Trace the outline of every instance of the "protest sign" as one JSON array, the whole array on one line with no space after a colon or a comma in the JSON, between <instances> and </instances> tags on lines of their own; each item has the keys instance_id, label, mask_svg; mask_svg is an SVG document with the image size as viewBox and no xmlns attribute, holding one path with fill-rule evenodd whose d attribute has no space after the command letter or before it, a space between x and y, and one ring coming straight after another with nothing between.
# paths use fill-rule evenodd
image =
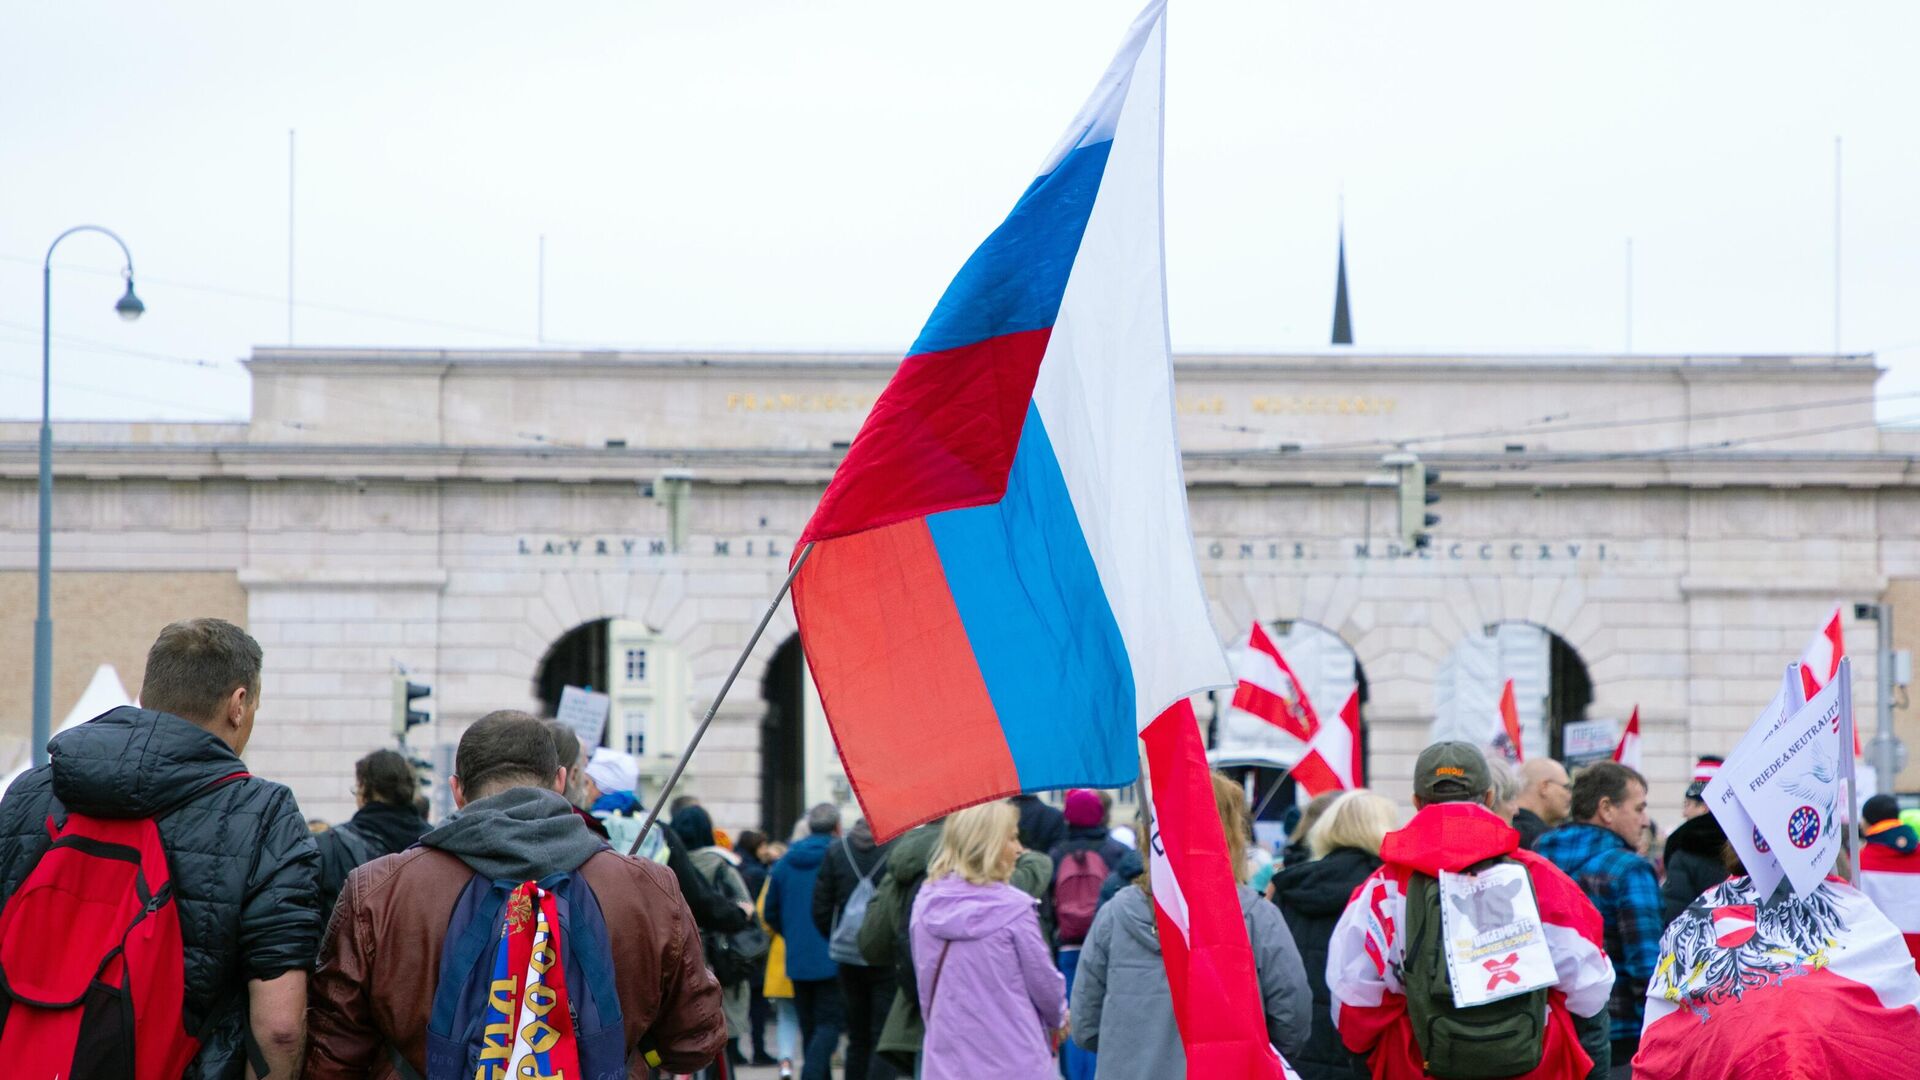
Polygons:
<instances>
[{"instance_id":1,"label":"protest sign","mask_svg":"<svg viewBox=\"0 0 1920 1080\"><path fill-rule=\"evenodd\" d=\"M1567 722L1562 728L1563 750L1562 757L1569 764L1584 764L1611 758L1617 742L1618 734L1617 725L1611 720Z\"/></svg>"},{"instance_id":2,"label":"protest sign","mask_svg":"<svg viewBox=\"0 0 1920 1080\"><path fill-rule=\"evenodd\" d=\"M563 689L556 718L578 736L583 746L589 748L601 746L610 709L610 696L568 684Z\"/></svg>"},{"instance_id":3,"label":"protest sign","mask_svg":"<svg viewBox=\"0 0 1920 1080\"><path fill-rule=\"evenodd\" d=\"M1844 831L1846 761L1850 747L1841 746L1842 729L1851 713L1850 662L1843 658L1837 673L1817 695L1756 741L1749 738L1720 771L1797 892L1805 895L1815 889L1833 866Z\"/></svg>"},{"instance_id":4,"label":"protest sign","mask_svg":"<svg viewBox=\"0 0 1920 1080\"><path fill-rule=\"evenodd\" d=\"M1558 978L1541 923L1538 907L1526 869L1517 863L1500 863L1474 875L1440 871L1442 927L1449 975L1456 1007L1467 1008L1556 984Z\"/></svg>"}]
</instances>

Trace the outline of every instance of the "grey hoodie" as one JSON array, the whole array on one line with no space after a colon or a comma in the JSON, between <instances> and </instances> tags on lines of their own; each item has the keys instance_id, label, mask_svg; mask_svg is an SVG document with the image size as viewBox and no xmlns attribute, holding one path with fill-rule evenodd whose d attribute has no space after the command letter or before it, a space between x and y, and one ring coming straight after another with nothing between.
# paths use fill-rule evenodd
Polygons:
<instances>
[{"instance_id":1,"label":"grey hoodie","mask_svg":"<svg viewBox=\"0 0 1920 1080\"><path fill-rule=\"evenodd\" d=\"M534 881L554 873L575 870L595 853L608 847L606 841L589 831L564 797L552 791L518 786L469 803L420 839L421 844L454 854L480 875L499 881Z\"/></svg>"},{"instance_id":2,"label":"grey hoodie","mask_svg":"<svg viewBox=\"0 0 1920 1080\"><path fill-rule=\"evenodd\" d=\"M1098 1052L1096 1080L1179 1080L1186 1075L1185 1055L1173 1012L1150 897L1138 887L1128 886L1097 913L1080 956L1071 1002L1072 1036L1081 1047ZM1294 940L1278 909L1241 884L1237 891L1252 945L1270 1040L1285 1055L1292 1057L1305 1046L1310 1030L1311 994Z\"/></svg>"}]
</instances>

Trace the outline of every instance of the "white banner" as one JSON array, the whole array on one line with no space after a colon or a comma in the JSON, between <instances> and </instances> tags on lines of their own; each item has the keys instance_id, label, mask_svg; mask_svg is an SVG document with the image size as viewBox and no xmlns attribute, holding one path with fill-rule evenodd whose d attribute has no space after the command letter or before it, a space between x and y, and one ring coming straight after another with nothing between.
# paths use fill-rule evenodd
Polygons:
<instances>
[{"instance_id":1,"label":"white banner","mask_svg":"<svg viewBox=\"0 0 1920 1080\"><path fill-rule=\"evenodd\" d=\"M1440 873L1441 913L1449 975L1456 1007L1474 1006L1557 984L1558 976L1545 938L1537 903L1526 870L1517 863L1501 863L1477 874Z\"/></svg>"},{"instance_id":2,"label":"white banner","mask_svg":"<svg viewBox=\"0 0 1920 1080\"><path fill-rule=\"evenodd\" d=\"M1846 804L1844 778L1852 747L1840 745L1844 718L1851 713L1850 661L1843 658L1835 677L1809 702L1755 741L1750 737L1720 771L1798 893L1812 893L1833 866L1844 831Z\"/></svg>"},{"instance_id":3,"label":"white banner","mask_svg":"<svg viewBox=\"0 0 1920 1080\"><path fill-rule=\"evenodd\" d=\"M611 696L567 684L563 689L556 718L573 731L588 750L601 746L610 709Z\"/></svg>"}]
</instances>

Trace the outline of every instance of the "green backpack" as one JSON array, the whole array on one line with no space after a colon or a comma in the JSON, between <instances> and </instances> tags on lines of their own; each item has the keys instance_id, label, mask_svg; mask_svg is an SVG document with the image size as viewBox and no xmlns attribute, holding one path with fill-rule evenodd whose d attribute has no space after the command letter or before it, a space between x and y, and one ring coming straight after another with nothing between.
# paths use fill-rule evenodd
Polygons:
<instances>
[{"instance_id":1,"label":"green backpack","mask_svg":"<svg viewBox=\"0 0 1920 1080\"><path fill-rule=\"evenodd\" d=\"M1445 956L1440 887L1436 878L1415 871L1410 874L1405 902L1407 925L1402 977L1410 1021L1428 1074L1443 1080L1491 1080L1522 1075L1536 1068L1543 1059L1548 990L1544 988L1464 1009L1455 1004ZM1510 859L1502 855L1470 866L1465 872L1475 873Z\"/></svg>"}]
</instances>

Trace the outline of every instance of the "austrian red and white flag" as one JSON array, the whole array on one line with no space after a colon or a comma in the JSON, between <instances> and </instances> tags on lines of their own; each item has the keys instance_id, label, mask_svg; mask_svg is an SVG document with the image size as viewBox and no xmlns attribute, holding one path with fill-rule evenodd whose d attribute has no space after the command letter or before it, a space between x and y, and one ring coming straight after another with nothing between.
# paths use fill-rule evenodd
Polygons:
<instances>
[{"instance_id":1,"label":"austrian red and white flag","mask_svg":"<svg viewBox=\"0 0 1920 1080\"><path fill-rule=\"evenodd\" d=\"M1810 638L1799 660L1799 674L1802 682L1804 697L1810 700L1834 677L1845 654L1842 620L1842 608L1837 604L1830 617ZM1857 758L1863 754L1857 727L1854 733L1853 755Z\"/></svg>"},{"instance_id":2,"label":"austrian red and white flag","mask_svg":"<svg viewBox=\"0 0 1920 1080\"><path fill-rule=\"evenodd\" d=\"M1231 706L1256 717L1304 742L1311 742L1320 724L1306 691L1262 624L1256 620L1251 627L1247 648L1240 653L1234 664L1234 674L1237 682Z\"/></svg>"},{"instance_id":3,"label":"austrian red and white flag","mask_svg":"<svg viewBox=\"0 0 1920 1080\"><path fill-rule=\"evenodd\" d=\"M1184 698L1153 721L1142 734L1151 778L1152 823L1147 845L1156 919L1173 1009L1185 1049L1188 1076L1247 1078L1251 1080L1298 1080L1268 1039L1263 1000L1203 747L1191 703Z\"/></svg>"},{"instance_id":4,"label":"austrian red and white flag","mask_svg":"<svg viewBox=\"0 0 1920 1080\"><path fill-rule=\"evenodd\" d=\"M1861 845L1859 860L1859 888L1900 931L1909 952L1920 967L1920 851L1899 852L1883 844L1866 843Z\"/></svg>"},{"instance_id":5,"label":"austrian red and white flag","mask_svg":"<svg viewBox=\"0 0 1920 1080\"><path fill-rule=\"evenodd\" d=\"M1521 727L1515 699L1514 680L1508 678L1504 685L1499 703L1499 711L1503 727L1512 749L1512 753L1516 761L1524 761L1524 754L1522 744Z\"/></svg>"},{"instance_id":6,"label":"austrian red and white flag","mask_svg":"<svg viewBox=\"0 0 1920 1080\"><path fill-rule=\"evenodd\" d=\"M1831 877L1810 893L1783 893L1769 902L1747 877L1740 876L1708 890L1665 930L1654 976L1649 983L1639 1053L1631 1060L1634 1080L1742 1080L1746 1078L1885 1078L1914 1075L1913 1047L1920 1046L1920 978L1894 924L1860 891Z\"/></svg>"},{"instance_id":7,"label":"austrian red and white flag","mask_svg":"<svg viewBox=\"0 0 1920 1080\"><path fill-rule=\"evenodd\" d=\"M1359 710L1359 691L1356 687L1342 708L1337 723L1321 724L1310 744L1309 752L1294 766L1291 775L1297 785L1311 797L1332 791L1353 790L1365 785Z\"/></svg>"},{"instance_id":8,"label":"austrian red and white flag","mask_svg":"<svg viewBox=\"0 0 1920 1080\"><path fill-rule=\"evenodd\" d=\"M1637 771L1642 768L1642 749L1639 707L1635 704L1629 720L1612 756L1612 760Z\"/></svg>"}]
</instances>

